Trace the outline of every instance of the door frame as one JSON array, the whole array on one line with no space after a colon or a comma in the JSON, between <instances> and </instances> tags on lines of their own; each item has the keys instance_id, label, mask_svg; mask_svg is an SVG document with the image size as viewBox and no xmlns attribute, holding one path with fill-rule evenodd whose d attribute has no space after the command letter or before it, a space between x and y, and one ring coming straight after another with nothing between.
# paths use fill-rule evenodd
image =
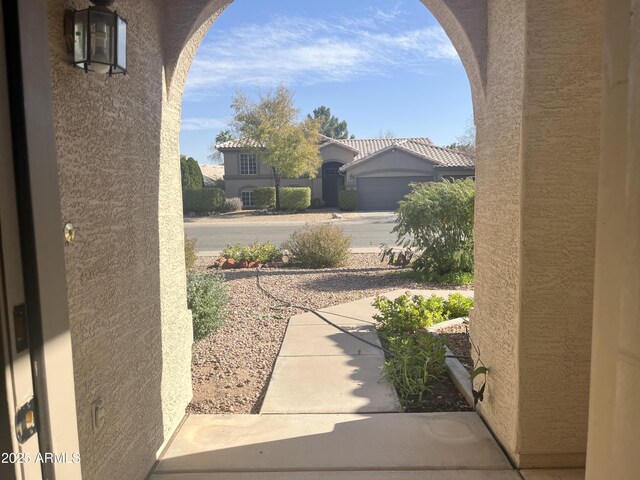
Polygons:
<instances>
[{"instance_id":1,"label":"door frame","mask_svg":"<svg viewBox=\"0 0 640 480\"><path fill-rule=\"evenodd\" d=\"M344 185L344 175L339 173L339 168L345 164L341 162L336 160L330 160L323 163L321 167L322 191L322 198L326 205L326 206L337 207L338 205L338 199L340 187ZM336 183L335 201L335 205L329 205L327 196L329 184L324 182L327 179L331 179L331 183ZM338 167L338 173L333 175L325 176L325 167Z\"/></svg>"},{"instance_id":2,"label":"door frame","mask_svg":"<svg viewBox=\"0 0 640 480\"><path fill-rule=\"evenodd\" d=\"M37 399L38 432L41 452L71 455L79 451L72 354L67 296L62 216L61 215L49 56L47 2L36 0L0 0L4 18L4 33L7 40L6 58L15 182L17 200L15 206L18 216L25 298L28 314L29 348L32 356L35 394ZM49 463L43 465L43 477L47 479L81 479L80 463Z\"/></svg>"}]
</instances>

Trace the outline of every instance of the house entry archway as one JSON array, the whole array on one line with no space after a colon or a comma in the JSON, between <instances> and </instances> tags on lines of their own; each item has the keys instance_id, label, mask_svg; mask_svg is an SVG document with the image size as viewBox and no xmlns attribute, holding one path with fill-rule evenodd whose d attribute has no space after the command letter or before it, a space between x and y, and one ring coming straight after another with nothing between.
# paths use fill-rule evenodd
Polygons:
<instances>
[{"instance_id":1,"label":"house entry archway","mask_svg":"<svg viewBox=\"0 0 640 480\"><path fill-rule=\"evenodd\" d=\"M322 167L322 197L326 207L338 207L338 196L339 190L344 184L344 176L340 173L339 169L343 164L340 162L331 161L323 164Z\"/></svg>"}]
</instances>

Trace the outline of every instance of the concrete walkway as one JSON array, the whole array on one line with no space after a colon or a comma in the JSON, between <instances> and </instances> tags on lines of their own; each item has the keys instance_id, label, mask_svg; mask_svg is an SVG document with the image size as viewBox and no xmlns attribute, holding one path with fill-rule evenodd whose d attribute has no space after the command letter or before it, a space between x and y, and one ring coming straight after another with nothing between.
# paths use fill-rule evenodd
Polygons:
<instances>
[{"instance_id":1,"label":"concrete walkway","mask_svg":"<svg viewBox=\"0 0 640 480\"><path fill-rule=\"evenodd\" d=\"M414 414L402 413L395 389L381 378L380 367L384 359L374 327L372 297L321 310L324 316L374 345L362 342L334 328L312 313L297 315L290 320L276 365L259 415L190 415L161 457L150 480L522 480L476 413L462 412ZM565 478L545 475L525 477L532 480ZM447 295L450 291L415 291L414 293ZM398 290L385 295L394 298L405 292Z\"/></svg>"}]
</instances>

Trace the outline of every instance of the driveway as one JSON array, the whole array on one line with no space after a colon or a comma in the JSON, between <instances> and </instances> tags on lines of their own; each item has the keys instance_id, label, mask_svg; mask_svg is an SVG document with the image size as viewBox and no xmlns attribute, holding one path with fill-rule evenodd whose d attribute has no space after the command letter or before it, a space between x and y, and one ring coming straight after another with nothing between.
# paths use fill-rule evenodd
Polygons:
<instances>
[{"instance_id":1,"label":"driveway","mask_svg":"<svg viewBox=\"0 0 640 480\"><path fill-rule=\"evenodd\" d=\"M215 217L208 217L196 219L185 219L184 228L186 236L197 239L198 256L212 256L224 249L227 244L247 244L270 241L277 245L282 244L296 230L308 223L327 223L337 225L342 228L344 232L352 237L352 251L361 253L378 252L380 244L395 244L396 236L390 232L395 224L396 215L392 212L363 212L349 214L346 218L336 219L331 219L330 214L313 220L305 216L303 220L296 220L294 215L288 215L286 220L279 216L257 217L251 217L251 222Z\"/></svg>"}]
</instances>

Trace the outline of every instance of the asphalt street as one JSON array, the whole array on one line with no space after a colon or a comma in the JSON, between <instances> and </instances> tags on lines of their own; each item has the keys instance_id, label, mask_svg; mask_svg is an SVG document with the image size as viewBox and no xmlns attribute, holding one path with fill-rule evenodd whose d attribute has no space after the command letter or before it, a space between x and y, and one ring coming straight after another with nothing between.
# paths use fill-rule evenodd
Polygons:
<instances>
[{"instance_id":1,"label":"asphalt street","mask_svg":"<svg viewBox=\"0 0 640 480\"><path fill-rule=\"evenodd\" d=\"M298 222L281 222L271 221L248 223L219 222L215 221L185 222L184 229L187 236L197 239L197 249L200 256L222 251L227 244L246 244L270 241L276 245L282 244L297 229L301 228L305 224ZM375 216L364 217L360 220L333 220L326 222L340 226L346 234L351 235L353 250L378 252L380 244L395 244L396 236L390 232L395 224L395 214L380 214Z\"/></svg>"}]
</instances>

